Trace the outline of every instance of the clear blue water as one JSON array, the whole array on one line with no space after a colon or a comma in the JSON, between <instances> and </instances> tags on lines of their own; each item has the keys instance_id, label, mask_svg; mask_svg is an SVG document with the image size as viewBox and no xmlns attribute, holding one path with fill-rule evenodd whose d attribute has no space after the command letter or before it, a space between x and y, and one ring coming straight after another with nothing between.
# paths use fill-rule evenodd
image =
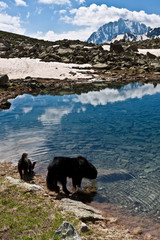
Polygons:
<instances>
[{"instance_id":1,"label":"clear blue water","mask_svg":"<svg viewBox=\"0 0 160 240\"><path fill-rule=\"evenodd\" d=\"M10 110L0 111L0 159L16 163L23 152L28 152L30 159L37 161L36 172L45 172L49 162L58 155L71 157L81 155L85 157L97 167L101 177L98 178L97 183L98 193L95 198L96 201L116 204L126 208L135 214L144 213L159 219L160 215L160 85L147 84L143 85L137 83L135 84L130 84L119 89L111 89L107 88L98 92L94 91L78 95L52 96L48 95L40 96L23 95L16 98L17 99L10 100L12 104Z\"/></svg>"}]
</instances>

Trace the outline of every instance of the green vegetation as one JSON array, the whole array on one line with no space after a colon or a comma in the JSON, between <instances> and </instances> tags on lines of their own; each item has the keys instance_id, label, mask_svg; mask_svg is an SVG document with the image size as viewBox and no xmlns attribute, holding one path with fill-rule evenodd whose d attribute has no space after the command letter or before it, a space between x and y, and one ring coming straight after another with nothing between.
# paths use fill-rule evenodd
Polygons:
<instances>
[{"instance_id":1,"label":"green vegetation","mask_svg":"<svg viewBox=\"0 0 160 240\"><path fill-rule=\"evenodd\" d=\"M74 217L70 214L63 215L61 211L59 211L55 204L55 202L51 199L44 196L31 191L27 191L26 189L22 189L5 182L3 178L0 178L1 191L0 198L0 239L20 239L27 240L31 239L42 240L53 238L54 233L57 229L61 225L63 221L68 221L72 223L76 227L79 221Z\"/></svg>"}]
</instances>

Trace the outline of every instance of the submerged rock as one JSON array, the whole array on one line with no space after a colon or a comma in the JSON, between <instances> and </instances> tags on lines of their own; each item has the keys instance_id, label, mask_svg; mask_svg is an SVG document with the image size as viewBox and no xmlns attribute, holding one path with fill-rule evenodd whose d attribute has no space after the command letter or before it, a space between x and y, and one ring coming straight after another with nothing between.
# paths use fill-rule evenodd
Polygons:
<instances>
[{"instance_id":1,"label":"submerged rock","mask_svg":"<svg viewBox=\"0 0 160 240\"><path fill-rule=\"evenodd\" d=\"M98 181L107 182L113 182L123 180L129 180L133 178L134 176L126 171L124 170L105 170L101 169L103 170L100 169L98 172Z\"/></svg>"}]
</instances>

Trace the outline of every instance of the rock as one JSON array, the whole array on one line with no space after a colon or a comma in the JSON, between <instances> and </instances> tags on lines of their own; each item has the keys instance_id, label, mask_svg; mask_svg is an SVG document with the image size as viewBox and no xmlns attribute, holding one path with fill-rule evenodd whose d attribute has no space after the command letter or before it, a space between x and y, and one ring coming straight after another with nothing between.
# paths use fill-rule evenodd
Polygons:
<instances>
[{"instance_id":1,"label":"rock","mask_svg":"<svg viewBox=\"0 0 160 240\"><path fill-rule=\"evenodd\" d=\"M145 234L144 239L147 240L153 240L152 235L150 233L146 233L148 234Z\"/></svg>"},{"instance_id":2,"label":"rock","mask_svg":"<svg viewBox=\"0 0 160 240\"><path fill-rule=\"evenodd\" d=\"M158 63L151 63L151 67L153 67L156 72L160 72L160 64Z\"/></svg>"},{"instance_id":3,"label":"rock","mask_svg":"<svg viewBox=\"0 0 160 240\"><path fill-rule=\"evenodd\" d=\"M150 53L151 52L147 52L146 56L147 54L147 58L148 57L151 59L156 59L156 56L155 55Z\"/></svg>"},{"instance_id":4,"label":"rock","mask_svg":"<svg viewBox=\"0 0 160 240\"><path fill-rule=\"evenodd\" d=\"M0 86L6 86L8 84L9 80L8 76L6 74L4 75L0 75Z\"/></svg>"},{"instance_id":5,"label":"rock","mask_svg":"<svg viewBox=\"0 0 160 240\"><path fill-rule=\"evenodd\" d=\"M110 51L114 51L119 53L124 52L124 50L121 44L117 44L111 43L110 46Z\"/></svg>"},{"instance_id":6,"label":"rock","mask_svg":"<svg viewBox=\"0 0 160 240\"><path fill-rule=\"evenodd\" d=\"M60 201L60 206L65 210L69 212L71 212L75 214L78 218L85 222L86 221L91 221L93 222L97 220L104 220L104 218L101 214L101 212L97 210L92 207L85 204L81 202L72 200L67 198L65 198Z\"/></svg>"},{"instance_id":7,"label":"rock","mask_svg":"<svg viewBox=\"0 0 160 240\"><path fill-rule=\"evenodd\" d=\"M140 227L136 227L138 228L133 229L133 234L136 235L142 234L142 229Z\"/></svg>"},{"instance_id":8,"label":"rock","mask_svg":"<svg viewBox=\"0 0 160 240\"><path fill-rule=\"evenodd\" d=\"M137 45L133 44L134 45L131 45L124 50L131 51L138 52L138 48Z\"/></svg>"},{"instance_id":9,"label":"rock","mask_svg":"<svg viewBox=\"0 0 160 240\"><path fill-rule=\"evenodd\" d=\"M76 56L75 59L75 61L81 64L86 63L87 62L84 56Z\"/></svg>"},{"instance_id":10,"label":"rock","mask_svg":"<svg viewBox=\"0 0 160 240\"><path fill-rule=\"evenodd\" d=\"M5 51L9 50L9 46L8 46L5 44L4 43L0 43L0 51Z\"/></svg>"},{"instance_id":11,"label":"rock","mask_svg":"<svg viewBox=\"0 0 160 240\"><path fill-rule=\"evenodd\" d=\"M58 229L54 235L53 238L54 240L54 237L58 237L58 239L61 238L59 239L74 240L81 240L81 239L78 234L76 230L72 224L66 221L64 221L60 227Z\"/></svg>"},{"instance_id":12,"label":"rock","mask_svg":"<svg viewBox=\"0 0 160 240\"><path fill-rule=\"evenodd\" d=\"M93 68L101 70L103 69L108 70L110 69L110 66L107 64L101 63L97 63L93 65Z\"/></svg>"},{"instance_id":13,"label":"rock","mask_svg":"<svg viewBox=\"0 0 160 240\"><path fill-rule=\"evenodd\" d=\"M73 50L69 48L64 48L66 49L60 48L58 50L58 54L63 55L67 55L73 53Z\"/></svg>"},{"instance_id":14,"label":"rock","mask_svg":"<svg viewBox=\"0 0 160 240\"><path fill-rule=\"evenodd\" d=\"M39 185L26 183L18 179L16 179L11 177L7 177L5 178L11 182L11 183L19 186L22 187L26 188L30 191L43 191L44 189L40 186Z\"/></svg>"},{"instance_id":15,"label":"rock","mask_svg":"<svg viewBox=\"0 0 160 240\"><path fill-rule=\"evenodd\" d=\"M84 233L90 231L90 229L83 221L81 225L80 231Z\"/></svg>"},{"instance_id":16,"label":"rock","mask_svg":"<svg viewBox=\"0 0 160 240\"><path fill-rule=\"evenodd\" d=\"M98 172L98 178L96 178L100 181L105 182L113 182L123 180L129 180L133 178L134 176L127 172L128 171L122 170L109 170L99 169Z\"/></svg>"}]
</instances>

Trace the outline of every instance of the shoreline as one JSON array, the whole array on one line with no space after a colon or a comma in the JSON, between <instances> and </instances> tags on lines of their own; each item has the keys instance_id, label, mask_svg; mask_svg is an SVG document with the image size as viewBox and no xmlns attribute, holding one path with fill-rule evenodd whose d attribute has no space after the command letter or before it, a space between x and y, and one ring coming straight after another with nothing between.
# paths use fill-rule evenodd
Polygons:
<instances>
[{"instance_id":1,"label":"shoreline","mask_svg":"<svg viewBox=\"0 0 160 240\"><path fill-rule=\"evenodd\" d=\"M99 222L108 222L107 228L114 228L113 236L103 238L107 240L114 238L114 234L120 234L121 238L117 238L123 240L123 239L142 240L158 240L160 232L159 227L159 223L154 222L152 219L146 218L142 218L139 216L133 216L125 210L111 204L103 204L96 202L94 200L90 203L85 203L88 205L98 210L102 213L104 220ZM31 182L44 188L45 190L45 198L49 197L58 204L65 196L56 196L56 193L50 192L46 189L45 179L45 175L36 173L33 178ZM6 177L10 176L19 179L19 177L16 164L9 162L1 162L0 176ZM105 226L101 223L95 221L91 223L90 227L99 231L103 231ZM128 238L123 238L125 233ZM87 240L92 239L92 238L82 238ZM98 223L98 229L96 228Z\"/></svg>"},{"instance_id":2,"label":"shoreline","mask_svg":"<svg viewBox=\"0 0 160 240\"><path fill-rule=\"evenodd\" d=\"M9 109L10 104L7 100L12 99L19 95L26 94L36 95L40 94L44 95L46 94L57 95L71 94L75 93L80 94L85 92L99 90L103 89L107 87L112 88L119 88L126 84L138 82L143 83L151 83L155 84L160 83L160 72L147 72L143 73L128 72L124 72L124 70L120 70L106 71L104 64L100 65L92 66L89 64L72 64L56 62L48 62L50 63L41 62L37 59L21 58L23 59L14 58L8 59L4 59L0 58L0 73L3 75L0 75L0 83L5 81L5 84L0 85L0 110ZM43 77L46 75L47 73L47 77Z\"/></svg>"}]
</instances>

